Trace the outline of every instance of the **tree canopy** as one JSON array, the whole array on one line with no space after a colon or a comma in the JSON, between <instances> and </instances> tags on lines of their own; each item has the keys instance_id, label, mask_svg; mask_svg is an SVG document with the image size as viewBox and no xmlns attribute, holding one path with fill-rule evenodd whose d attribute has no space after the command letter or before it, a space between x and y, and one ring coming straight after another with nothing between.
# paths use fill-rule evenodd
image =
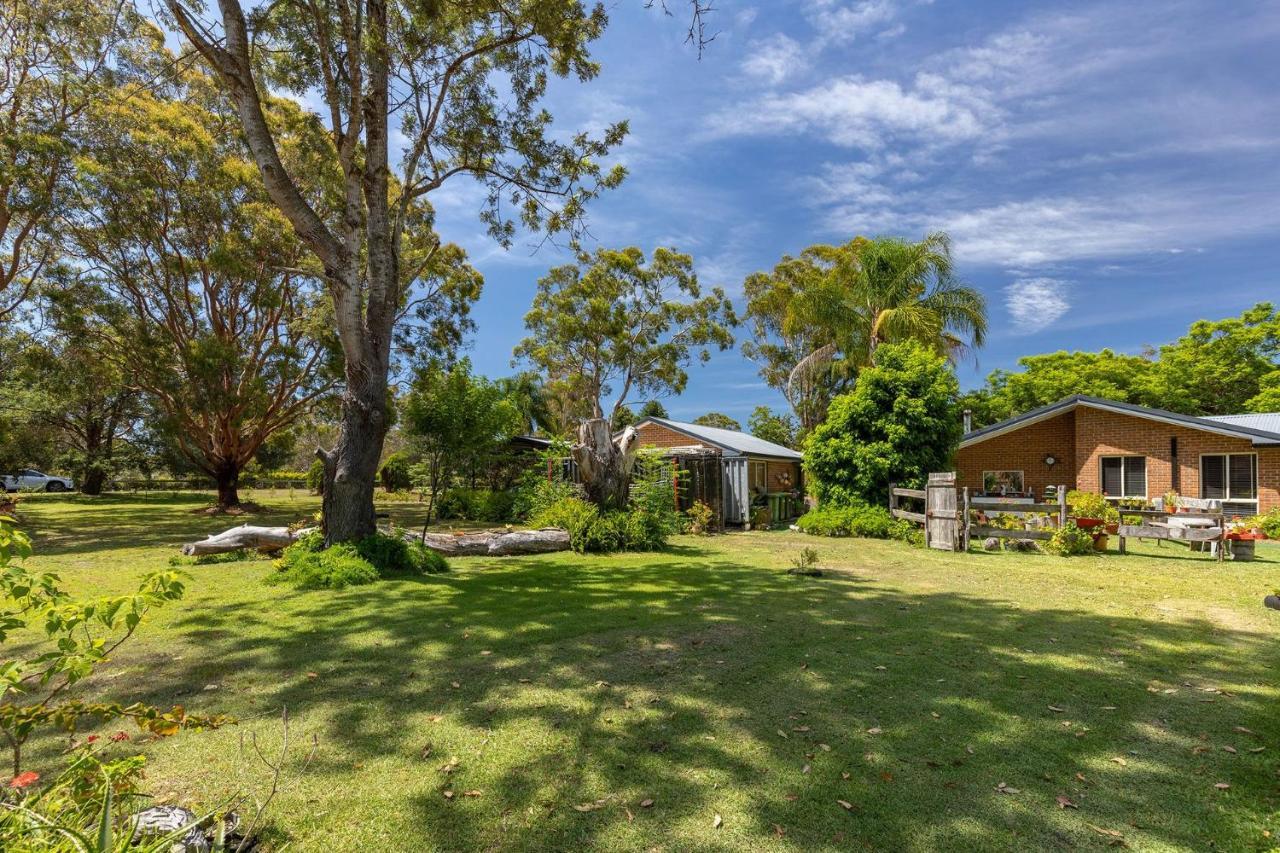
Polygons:
<instances>
[{"instance_id":1,"label":"tree canopy","mask_svg":"<svg viewBox=\"0 0 1280 853\"><path fill-rule=\"evenodd\" d=\"M692 423L705 426L737 431L741 431L742 428L740 423L729 416L719 412L709 412L694 419Z\"/></svg>"},{"instance_id":2,"label":"tree canopy","mask_svg":"<svg viewBox=\"0 0 1280 853\"><path fill-rule=\"evenodd\" d=\"M754 436L795 450L799 445L799 427L794 417L784 413L775 413L767 406L756 406L749 418L747 432Z\"/></svg>"},{"instance_id":3,"label":"tree canopy","mask_svg":"<svg viewBox=\"0 0 1280 853\"><path fill-rule=\"evenodd\" d=\"M853 390L834 399L827 419L805 441L805 466L819 501L840 504L881 504L886 500L891 482L910 487L922 486L929 472L946 470L962 433L958 404L958 382L945 356L911 340L901 344L885 344L878 347L876 364L861 371Z\"/></svg>"},{"instance_id":4,"label":"tree canopy","mask_svg":"<svg viewBox=\"0 0 1280 853\"><path fill-rule=\"evenodd\" d=\"M593 254L581 254L577 263L556 267L538 282L538 291L524 322L530 334L515 348L515 356L554 378L547 383L570 395L589 402L593 418L606 418L605 399L614 394L614 403L607 415L610 420L632 395L680 394L688 380L686 369L693 359L709 360L711 348L725 349L733 345L734 312L722 289L714 288L705 295L694 273L692 257L664 248L656 249L650 262L637 247L616 250L600 248Z\"/></svg>"}]
</instances>

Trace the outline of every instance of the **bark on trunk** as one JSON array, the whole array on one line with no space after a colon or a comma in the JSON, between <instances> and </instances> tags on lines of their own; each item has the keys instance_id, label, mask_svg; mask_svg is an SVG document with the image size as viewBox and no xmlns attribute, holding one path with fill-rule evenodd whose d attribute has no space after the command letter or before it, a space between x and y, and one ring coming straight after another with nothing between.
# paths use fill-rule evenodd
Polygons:
<instances>
[{"instance_id":1,"label":"bark on trunk","mask_svg":"<svg viewBox=\"0 0 1280 853\"><path fill-rule=\"evenodd\" d=\"M81 484L81 493L85 495L95 496L101 494L106 480L106 472L102 469L96 466L91 466L84 473Z\"/></svg>"},{"instance_id":2,"label":"bark on trunk","mask_svg":"<svg viewBox=\"0 0 1280 853\"><path fill-rule=\"evenodd\" d=\"M316 451L325 468L322 508L326 545L365 538L377 531L373 495L377 478L378 464L386 431L386 376L384 370L381 385L368 378L359 388L350 383L352 371L348 368L348 389L343 398L341 428L337 446L330 452Z\"/></svg>"},{"instance_id":3,"label":"bark on trunk","mask_svg":"<svg viewBox=\"0 0 1280 853\"><path fill-rule=\"evenodd\" d=\"M235 507L239 505L238 489L239 469L228 466L220 469L215 476L218 496L218 507L223 508Z\"/></svg>"},{"instance_id":4,"label":"bark on trunk","mask_svg":"<svg viewBox=\"0 0 1280 853\"><path fill-rule=\"evenodd\" d=\"M615 440L612 435L609 421L603 418L593 418L583 422L579 429L579 443L572 451L588 499L602 508L621 508L626 506L632 469L638 446L638 433L630 426Z\"/></svg>"}]
</instances>

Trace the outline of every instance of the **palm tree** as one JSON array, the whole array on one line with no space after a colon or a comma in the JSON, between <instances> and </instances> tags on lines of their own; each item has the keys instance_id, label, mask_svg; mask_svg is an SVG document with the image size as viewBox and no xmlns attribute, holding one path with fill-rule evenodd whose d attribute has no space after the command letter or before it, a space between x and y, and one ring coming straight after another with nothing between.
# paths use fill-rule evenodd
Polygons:
<instances>
[{"instance_id":1,"label":"palm tree","mask_svg":"<svg viewBox=\"0 0 1280 853\"><path fill-rule=\"evenodd\" d=\"M814 247L831 265L821 286L795 310L798 320L821 330L826 341L798 362L791 374L791 381L796 384L840 358L856 368L875 364L875 350L882 344L913 340L956 361L984 343L987 326L985 297L955 277L949 236L939 231L916 243L895 238L856 239L840 247Z\"/></svg>"}]
</instances>

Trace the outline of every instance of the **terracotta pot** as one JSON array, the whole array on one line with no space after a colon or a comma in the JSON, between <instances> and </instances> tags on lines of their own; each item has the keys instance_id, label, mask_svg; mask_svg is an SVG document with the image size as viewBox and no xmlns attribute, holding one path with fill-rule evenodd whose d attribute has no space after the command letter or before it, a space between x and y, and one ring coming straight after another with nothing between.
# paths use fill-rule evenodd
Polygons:
<instances>
[{"instance_id":1,"label":"terracotta pot","mask_svg":"<svg viewBox=\"0 0 1280 853\"><path fill-rule=\"evenodd\" d=\"M1120 524L1117 522L1113 522L1111 523L1107 523L1105 527L1106 533L1113 535L1118 534Z\"/></svg>"},{"instance_id":2,"label":"terracotta pot","mask_svg":"<svg viewBox=\"0 0 1280 853\"><path fill-rule=\"evenodd\" d=\"M1096 551L1103 552L1107 550L1109 538L1104 532L1103 534L1099 534L1094 537L1094 550Z\"/></svg>"},{"instance_id":3,"label":"terracotta pot","mask_svg":"<svg viewBox=\"0 0 1280 853\"><path fill-rule=\"evenodd\" d=\"M1095 518L1076 518L1075 521L1077 527L1081 529L1091 529L1100 526L1104 524L1104 520Z\"/></svg>"}]
</instances>

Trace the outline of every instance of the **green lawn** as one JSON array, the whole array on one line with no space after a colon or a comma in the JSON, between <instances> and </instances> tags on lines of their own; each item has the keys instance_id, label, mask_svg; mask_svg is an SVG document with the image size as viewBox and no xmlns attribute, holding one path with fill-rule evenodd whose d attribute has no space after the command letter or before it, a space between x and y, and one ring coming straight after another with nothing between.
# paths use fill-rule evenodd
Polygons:
<instances>
[{"instance_id":1,"label":"green lawn","mask_svg":"<svg viewBox=\"0 0 1280 853\"><path fill-rule=\"evenodd\" d=\"M680 540L664 554L454 560L451 574L332 592L298 592L261 583L271 564L261 561L195 566L187 600L150 621L134 644L95 679L92 693L233 714L240 725L138 745L149 755L149 783L161 800L211 804L262 776L238 750L240 736L254 731L265 746L278 741L280 708L287 705L299 739L318 737L319 749L307 773L291 780L272 813L294 850L778 850L1097 849L1119 840L1138 850L1273 850L1280 830L1280 613L1261 608L1261 596L1280 585L1280 548L1263 546L1257 564L1220 564L1171 546L1097 558L931 553L896 543L762 532ZM123 591L143 571L163 566L180 542L230 524L191 514L205 499L196 498L31 499L22 508L39 548L35 566L58 570L77 593ZM315 498L255 494L279 521L313 513ZM814 580L782 572L803 545L817 546L826 576ZM32 769L50 768L57 745L50 739L32 753ZM391 507L398 520L412 521L416 507Z\"/></svg>"}]
</instances>

